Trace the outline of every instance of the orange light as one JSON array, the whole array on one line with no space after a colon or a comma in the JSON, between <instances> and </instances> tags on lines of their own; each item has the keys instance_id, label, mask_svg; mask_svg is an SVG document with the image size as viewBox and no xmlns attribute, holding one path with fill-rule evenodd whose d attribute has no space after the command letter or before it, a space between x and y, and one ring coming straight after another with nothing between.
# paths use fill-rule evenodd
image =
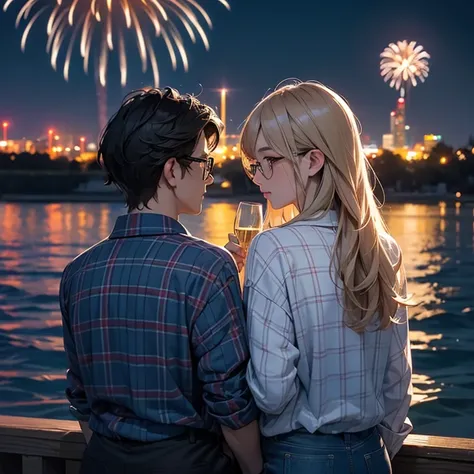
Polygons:
<instances>
[{"instance_id":1,"label":"orange light","mask_svg":"<svg viewBox=\"0 0 474 474\"><path fill-rule=\"evenodd\" d=\"M53 134L53 130L51 128L49 131L48 129L48 134L51 135Z\"/></svg>"},{"instance_id":2,"label":"orange light","mask_svg":"<svg viewBox=\"0 0 474 474\"><path fill-rule=\"evenodd\" d=\"M447 158L445 157L441 157L440 162L441 165L445 165L447 162Z\"/></svg>"},{"instance_id":3,"label":"orange light","mask_svg":"<svg viewBox=\"0 0 474 474\"><path fill-rule=\"evenodd\" d=\"M9 126L9 123L7 122L3 122L3 127L5 128Z\"/></svg>"}]
</instances>

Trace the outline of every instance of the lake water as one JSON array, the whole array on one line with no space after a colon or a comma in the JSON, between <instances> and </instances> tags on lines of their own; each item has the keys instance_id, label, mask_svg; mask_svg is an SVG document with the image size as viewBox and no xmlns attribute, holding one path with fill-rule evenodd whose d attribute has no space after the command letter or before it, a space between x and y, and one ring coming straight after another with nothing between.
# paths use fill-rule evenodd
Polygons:
<instances>
[{"instance_id":1,"label":"lake water","mask_svg":"<svg viewBox=\"0 0 474 474\"><path fill-rule=\"evenodd\" d=\"M57 299L59 281L63 267L79 253L108 235L118 215L124 212L124 207L116 203L68 203L64 204L14 203L0 203L0 408L0 414L38 417L69 418L67 404L64 397L65 375L65 359L62 346L61 319ZM417 433L474 437L474 234L473 205L457 203L451 207L442 202L434 205L414 204L397 204L386 207L384 214L390 230L403 249L410 290L421 303L411 311L411 336L414 371L415 399L410 415ZM201 216L183 218L182 222L192 233L220 245L227 241L227 233L232 230L237 202L226 202L210 199Z\"/></svg>"}]
</instances>

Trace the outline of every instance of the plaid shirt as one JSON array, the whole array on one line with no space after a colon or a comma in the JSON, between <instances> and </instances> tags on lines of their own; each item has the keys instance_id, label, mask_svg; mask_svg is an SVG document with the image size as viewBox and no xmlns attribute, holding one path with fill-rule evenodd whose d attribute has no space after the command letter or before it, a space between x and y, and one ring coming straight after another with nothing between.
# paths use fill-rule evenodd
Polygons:
<instances>
[{"instance_id":1,"label":"plaid shirt","mask_svg":"<svg viewBox=\"0 0 474 474\"><path fill-rule=\"evenodd\" d=\"M184 432L186 426L214 430L215 423L238 429L257 418L257 411L245 378L245 373L249 355L239 282L235 262L227 251L191 236L180 223L166 216L155 214L131 214L118 217L114 230L108 238L87 250L68 265L64 271L60 286L60 302L63 319L64 342L69 365L67 396L71 404L71 412L80 420L88 420L91 429L109 437L117 436L144 441L160 440Z\"/></svg>"},{"instance_id":2,"label":"plaid shirt","mask_svg":"<svg viewBox=\"0 0 474 474\"><path fill-rule=\"evenodd\" d=\"M393 457L412 428L407 416L411 398L411 357L408 333L408 317L406 307L400 307L396 317L402 321L382 331L374 327L359 335L344 324L344 312L341 306L340 279L330 277L330 259L338 224L336 212L331 211L323 218L297 222L285 227L271 229L260 234L252 241L248 256L244 292L244 299L247 309L251 358L247 373L249 384L259 408L264 412L261 422L262 432L267 437L303 428L311 432L319 431L325 433L358 432L378 425L388 450ZM392 237L386 236L387 249L394 263L398 260L399 249Z\"/></svg>"}]
</instances>

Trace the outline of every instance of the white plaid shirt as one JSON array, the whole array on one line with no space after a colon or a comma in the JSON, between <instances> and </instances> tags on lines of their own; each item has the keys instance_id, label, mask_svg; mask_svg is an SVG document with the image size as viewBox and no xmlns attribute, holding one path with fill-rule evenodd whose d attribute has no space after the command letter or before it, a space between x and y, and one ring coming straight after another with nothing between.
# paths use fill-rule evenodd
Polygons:
<instances>
[{"instance_id":1,"label":"white plaid shirt","mask_svg":"<svg viewBox=\"0 0 474 474\"><path fill-rule=\"evenodd\" d=\"M342 301L342 293L330 278L330 257L337 229L337 214L331 210L326 216L264 231L255 238L250 247L247 261L244 290L244 300L247 308L251 358L247 373L247 378L257 404L262 411L261 429L264 436L272 436L303 428L310 432L319 431L325 433L358 432L377 425L391 456L398 451L412 427L407 415L411 399L411 356L408 332L408 315L405 307L400 307L396 317L404 321L383 331L373 327L359 335L344 324L343 309L338 301ZM399 247L393 239L386 235L387 248L395 264L399 254Z\"/></svg>"}]
</instances>

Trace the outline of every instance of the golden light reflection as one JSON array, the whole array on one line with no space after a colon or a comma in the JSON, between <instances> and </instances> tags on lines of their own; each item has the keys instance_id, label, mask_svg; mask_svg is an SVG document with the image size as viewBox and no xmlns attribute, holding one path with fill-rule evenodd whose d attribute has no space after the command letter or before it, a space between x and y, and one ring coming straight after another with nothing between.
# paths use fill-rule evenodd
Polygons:
<instances>
[{"instance_id":1,"label":"golden light reflection","mask_svg":"<svg viewBox=\"0 0 474 474\"><path fill-rule=\"evenodd\" d=\"M421 303L416 307L410 309L410 317L418 321L425 320L444 313L442 306L443 298L449 295L449 291L456 291L451 288L439 289L436 284L426 280L426 276L438 274L447 258L435 249L445 244L446 235L447 203L440 202L438 208L428 205L396 204L386 208L384 216L391 233L402 248L404 261L409 281L408 286L409 292L414 294L414 301ZM435 381L424 375L415 373L413 379L414 389L413 404L424 403L436 400L441 390L440 386L434 387ZM431 334L418 330L410 330L410 337L412 351L435 351L440 349L439 343L443 340L443 334L438 332Z\"/></svg>"},{"instance_id":2,"label":"golden light reflection","mask_svg":"<svg viewBox=\"0 0 474 474\"><path fill-rule=\"evenodd\" d=\"M225 245L228 241L228 233L234 233L234 221L237 208L237 204L225 203L212 203L205 211L203 217L203 227L205 234L203 238L221 246Z\"/></svg>"},{"instance_id":3,"label":"golden light reflection","mask_svg":"<svg viewBox=\"0 0 474 474\"><path fill-rule=\"evenodd\" d=\"M64 349L64 342L62 337L50 336L39 337L31 336L27 336L23 335L18 337L11 335L11 339L10 344L15 347L27 348L32 347L42 351L53 351L62 352Z\"/></svg>"},{"instance_id":4,"label":"golden light reflection","mask_svg":"<svg viewBox=\"0 0 474 474\"><path fill-rule=\"evenodd\" d=\"M414 387L414 392L412 397L411 406L419 404L437 400L439 395L436 395L442 391L440 387L434 387L435 381L427 376L425 375L414 374L412 379Z\"/></svg>"},{"instance_id":5,"label":"golden light reflection","mask_svg":"<svg viewBox=\"0 0 474 474\"><path fill-rule=\"evenodd\" d=\"M442 201L440 202L439 203L440 215L441 217L445 217L446 215L446 202Z\"/></svg>"},{"instance_id":6,"label":"golden light reflection","mask_svg":"<svg viewBox=\"0 0 474 474\"><path fill-rule=\"evenodd\" d=\"M108 234L109 235L111 230L110 227L111 226L110 219L110 208L107 204L102 204L100 209L99 222L99 227L100 239L106 238Z\"/></svg>"},{"instance_id":7,"label":"golden light reflection","mask_svg":"<svg viewBox=\"0 0 474 474\"><path fill-rule=\"evenodd\" d=\"M412 350L431 350L430 344L432 341L441 340L443 336L442 334L427 334L422 331L410 331L410 338L412 342L411 345Z\"/></svg>"},{"instance_id":8,"label":"golden light reflection","mask_svg":"<svg viewBox=\"0 0 474 474\"><path fill-rule=\"evenodd\" d=\"M107 204L62 204L33 205L0 203L0 220L2 227L0 238L0 284L7 284L27 293L25 305L31 296L44 295L54 296L54 302L38 303L44 312L25 314L17 310L19 302L15 300L8 301L0 300L0 308L13 316L0 322L0 330L13 336L13 343L20 352L24 347L34 347L44 351L62 351L62 339L56 329L52 335L43 332L40 337L22 333L25 329L57 328L61 322L56 296L61 272L73 257L109 234L117 216L123 213L123 207ZM430 324L427 320L446 312L443 301L457 295L458 288L442 284L434 280L449 259L443 248L446 243L452 249L456 238L466 238L465 230L470 231L472 218L473 248L474 252L474 210L466 210L467 204L456 206L441 201L439 205L409 204L395 204L385 207L384 216L390 231L403 250L404 262L409 280L409 290L421 304L409 311L416 330L409 331L413 352L443 350L443 335L438 327L429 333ZM234 222L238 201L227 202L209 200L201 216L183 216L182 221L192 234L223 246L228 240L228 233L233 232ZM442 389L436 381L423 374L414 374L415 391L413 403L423 403L435 400ZM51 276L34 277L35 271L51 272ZM35 372L34 377L56 377L50 374L42 375ZM463 314L473 310L465 304ZM422 326L425 331L420 330L420 320L427 326ZM464 220L466 213L469 221Z\"/></svg>"}]
</instances>

